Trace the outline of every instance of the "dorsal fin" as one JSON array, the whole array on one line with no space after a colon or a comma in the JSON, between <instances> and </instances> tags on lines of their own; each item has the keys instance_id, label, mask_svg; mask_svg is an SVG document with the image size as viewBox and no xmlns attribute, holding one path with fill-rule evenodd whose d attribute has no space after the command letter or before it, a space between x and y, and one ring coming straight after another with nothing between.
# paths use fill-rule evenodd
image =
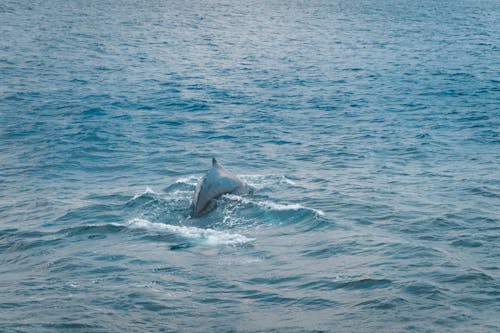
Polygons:
<instances>
[{"instance_id":1,"label":"dorsal fin","mask_svg":"<svg viewBox=\"0 0 500 333\"><path fill-rule=\"evenodd\" d=\"M214 158L212 158L212 166L217 166L218 164L217 160Z\"/></svg>"}]
</instances>

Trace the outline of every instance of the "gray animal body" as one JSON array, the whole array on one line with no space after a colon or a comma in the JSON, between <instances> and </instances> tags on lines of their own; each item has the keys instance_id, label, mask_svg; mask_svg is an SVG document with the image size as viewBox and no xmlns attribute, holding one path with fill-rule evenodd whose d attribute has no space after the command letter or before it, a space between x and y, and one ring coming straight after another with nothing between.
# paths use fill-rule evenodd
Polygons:
<instances>
[{"instance_id":1,"label":"gray animal body","mask_svg":"<svg viewBox=\"0 0 500 333\"><path fill-rule=\"evenodd\" d=\"M245 194L250 191L250 187L234 175L230 173L219 164L215 158L213 158L211 168L197 185L194 194L192 208L192 217L198 217L210 211L215 207L217 198L224 194Z\"/></svg>"}]
</instances>

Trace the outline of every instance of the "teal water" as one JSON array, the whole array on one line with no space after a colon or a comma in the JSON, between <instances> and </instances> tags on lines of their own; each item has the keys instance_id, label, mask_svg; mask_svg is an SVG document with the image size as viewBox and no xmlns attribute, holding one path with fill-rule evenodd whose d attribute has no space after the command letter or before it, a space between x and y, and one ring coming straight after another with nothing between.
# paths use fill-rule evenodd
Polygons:
<instances>
[{"instance_id":1,"label":"teal water","mask_svg":"<svg viewBox=\"0 0 500 333\"><path fill-rule=\"evenodd\" d=\"M500 28L499 1L251 1L6 1L0 2L0 332L498 332L500 328ZM197 220L188 216L195 184L210 166L212 156L255 188L254 195L221 197L216 210Z\"/></svg>"}]
</instances>

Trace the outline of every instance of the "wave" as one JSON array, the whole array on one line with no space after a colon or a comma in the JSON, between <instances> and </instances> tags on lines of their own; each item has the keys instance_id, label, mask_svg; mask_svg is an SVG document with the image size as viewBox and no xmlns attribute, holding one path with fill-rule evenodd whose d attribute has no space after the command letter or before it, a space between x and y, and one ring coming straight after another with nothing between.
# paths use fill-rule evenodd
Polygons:
<instances>
[{"instance_id":1,"label":"wave","mask_svg":"<svg viewBox=\"0 0 500 333\"><path fill-rule=\"evenodd\" d=\"M320 217L322 217L326 214L321 210L312 208L295 203L296 204L286 204L276 203L272 201L268 200L263 200L259 201L237 195L231 194L227 194L222 197L227 199L240 202L246 205L253 205L267 210L278 211L307 211L311 212Z\"/></svg>"},{"instance_id":2,"label":"wave","mask_svg":"<svg viewBox=\"0 0 500 333\"><path fill-rule=\"evenodd\" d=\"M334 279L320 279L315 281L309 282L300 286L300 288L304 289L321 290L325 290L348 289L355 290L372 289L387 288L393 285L393 281L386 279L374 279L370 278L352 279L343 280L338 277Z\"/></svg>"},{"instance_id":3,"label":"wave","mask_svg":"<svg viewBox=\"0 0 500 333\"><path fill-rule=\"evenodd\" d=\"M259 211L254 213L270 212L278 213L285 212L300 212L303 217L313 214L315 218L320 217L324 217L325 213L321 210L305 206L298 203L278 203L268 199L256 199L252 196L243 196L227 194L221 197L235 202L240 203L245 206L256 207ZM269 192L273 193L285 187L302 187L295 182L284 175L262 175L249 174L238 176L256 191ZM199 175L189 175L178 179L172 184L165 189L169 200L177 201L182 200L191 200L194 188L201 178ZM228 212L231 213L231 219L237 218L233 214L235 209L239 210L242 206L238 204L231 207L224 207L224 224L227 224L228 216ZM240 224L242 223L228 223L231 225Z\"/></svg>"},{"instance_id":4,"label":"wave","mask_svg":"<svg viewBox=\"0 0 500 333\"><path fill-rule=\"evenodd\" d=\"M138 207L142 207L154 204L158 204L161 200L161 196L149 187L146 187L145 190L132 196L126 203L125 201L125 206L129 208Z\"/></svg>"},{"instance_id":5,"label":"wave","mask_svg":"<svg viewBox=\"0 0 500 333\"><path fill-rule=\"evenodd\" d=\"M295 182L284 175L240 175L239 177L252 187L258 190L269 188L273 188L273 187L286 185L296 187L301 187Z\"/></svg>"},{"instance_id":6,"label":"wave","mask_svg":"<svg viewBox=\"0 0 500 333\"><path fill-rule=\"evenodd\" d=\"M175 182L177 184L184 184L194 186L196 186L199 181L200 181L201 177L202 176L196 175L190 175L185 177L177 179Z\"/></svg>"},{"instance_id":7,"label":"wave","mask_svg":"<svg viewBox=\"0 0 500 333\"><path fill-rule=\"evenodd\" d=\"M77 226L68 228L64 228L58 231L57 234L63 234L69 237L84 235L98 235L102 236L106 234L111 234L120 232L124 230L124 226L117 223L109 223L105 224L96 224Z\"/></svg>"},{"instance_id":8,"label":"wave","mask_svg":"<svg viewBox=\"0 0 500 333\"><path fill-rule=\"evenodd\" d=\"M284 175L263 175L247 174L245 175L237 175L239 178L255 189L259 190L271 187L281 186L284 184L289 186L298 187L302 187L289 178ZM203 176L200 175L190 175L177 179L173 184L183 184L192 186L196 186Z\"/></svg>"},{"instance_id":9,"label":"wave","mask_svg":"<svg viewBox=\"0 0 500 333\"><path fill-rule=\"evenodd\" d=\"M176 216L181 212L185 211L189 208L192 195L192 191L181 189L170 189L165 193L157 193L148 187L142 192L135 195L126 202L126 207L133 209L138 213L138 210L145 214L152 214L168 216L172 214Z\"/></svg>"},{"instance_id":10,"label":"wave","mask_svg":"<svg viewBox=\"0 0 500 333\"><path fill-rule=\"evenodd\" d=\"M216 230L208 228L206 229L189 226L178 226L160 223L151 222L145 219L135 218L127 223L126 227L133 229L141 229L153 232L161 232L173 233L189 240L193 240L203 244L211 246L226 245L239 245L251 242L255 240L240 234Z\"/></svg>"},{"instance_id":11,"label":"wave","mask_svg":"<svg viewBox=\"0 0 500 333\"><path fill-rule=\"evenodd\" d=\"M141 197L151 195L156 195L156 194L150 187L146 187L146 189L141 193L135 195L128 201L134 201Z\"/></svg>"}]
</instances>

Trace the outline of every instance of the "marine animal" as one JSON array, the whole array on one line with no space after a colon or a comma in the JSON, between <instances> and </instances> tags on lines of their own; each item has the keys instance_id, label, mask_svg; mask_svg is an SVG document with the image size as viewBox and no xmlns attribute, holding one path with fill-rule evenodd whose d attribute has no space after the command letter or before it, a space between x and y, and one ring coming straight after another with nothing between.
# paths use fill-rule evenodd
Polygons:
<instances>
[{"instance_id":1,"label":"marine animal","mask_svg":"<svg viewBox=\"0 0 500 333\"><path fill-rule=\"evenodd\" d=\"M225 194L248 194L252 189L245 183L237 177L229 172L214 158L212 158L212 166L197 185L194 194L192 206L192 217L199 217L213 210L216 206L216 199Z\"/></svg>"}]
</instances>

